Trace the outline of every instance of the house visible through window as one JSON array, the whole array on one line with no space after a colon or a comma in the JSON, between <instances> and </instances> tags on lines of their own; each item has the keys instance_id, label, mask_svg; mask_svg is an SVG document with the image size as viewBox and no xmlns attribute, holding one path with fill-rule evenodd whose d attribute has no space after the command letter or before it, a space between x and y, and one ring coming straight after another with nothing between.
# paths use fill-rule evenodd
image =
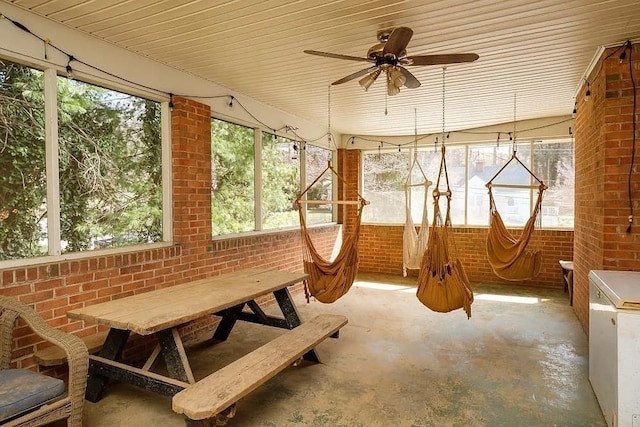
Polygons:
<instances>
[{"instance_id":1,"label":"house visible through window","mask_svg":"<svg viewBox=\"0 0 640 427\"><path fill-rule=\"evenodd\" d=\"M486 184L511 157L513 148L508 144L458 144L447 147L446 155L449 181L452 192L451 217L453 225L489 226L489 197ZM574 158L572 144L567 140L531 141L520 142L517 147L518 158L538 176L549 187L544 196L540 218L543 227L573 228L574 201ZM372 203L363 213L363 221L370 223L405 223L405 198L402 186L407 177L409 161L413 151L408 149L399 153L395 150L381 153L377 150L363 152L363 196ZM522 227L529 218L537 196L537 189L493 187L493 193L497 208L507 226ZM434 183L431 189L435 188L440 160L440 151L427 148L419 148L417 153L418 159L428 179ZM526 170L512 162L495 180L496 184L532 185L534 181ZM411 194L411 210L414 223L421 221L424 190L412 189ZM441 214L446 215L444 197L440 197ZM413 171L412 182L423 180ZM426 203L431 216L433 204L430 200ZM445 191L443 175L440 190ZM430 191L427 197L432 198Z\"/></svg>"}]
</instances>

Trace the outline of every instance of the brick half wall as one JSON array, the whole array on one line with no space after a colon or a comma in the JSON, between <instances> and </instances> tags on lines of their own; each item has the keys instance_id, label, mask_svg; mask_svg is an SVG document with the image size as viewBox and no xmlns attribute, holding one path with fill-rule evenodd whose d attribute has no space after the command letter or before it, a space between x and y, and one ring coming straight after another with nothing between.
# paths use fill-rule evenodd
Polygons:
<instances>
[{"instance_id":1,"label":"brick half wall","mask_svg":"<svg viewBox=\"0 0 640 427\"><path fill-rule=\"evenodd\" d=\"M558 263L560 259L571 260L573 256L573 232L557 230L536 230L530 242L530 249L542 249L542 265L540 274L534 279L520 282L509 282L496 276L488 263L486 253L486 237L488 232L487 228L454 227L453 231L455 246L458 256L464 264L465 271L472 282L498 283L518 283L523 285L547 287L563 287L561 268ZM359 246L360 264L360 272L373 272L402 275L403 225L388 226L365 224L361 228L362 232ZM417 270L410 270L410 275L417 275ZM520 230L511 230L517 236Z\"/></svg>"}]
</instances>

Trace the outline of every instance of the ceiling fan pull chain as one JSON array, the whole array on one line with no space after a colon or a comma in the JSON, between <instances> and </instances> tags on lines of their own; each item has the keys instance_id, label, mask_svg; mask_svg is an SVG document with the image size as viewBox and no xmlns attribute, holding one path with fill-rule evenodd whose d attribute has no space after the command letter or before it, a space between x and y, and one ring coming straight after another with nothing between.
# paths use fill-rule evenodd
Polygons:
<instances>
[{"instance_id":1,"label":"ceiling fan pull chain","mask_svg":"<svg viewBox=\"0 0 640 427\"><path fill-rule=\"evenodd\" d=\"M385 110L384 112L385 116L388 115L388 91L386 90L384 91L385 95Z\"/></svg>"}]
</instances>

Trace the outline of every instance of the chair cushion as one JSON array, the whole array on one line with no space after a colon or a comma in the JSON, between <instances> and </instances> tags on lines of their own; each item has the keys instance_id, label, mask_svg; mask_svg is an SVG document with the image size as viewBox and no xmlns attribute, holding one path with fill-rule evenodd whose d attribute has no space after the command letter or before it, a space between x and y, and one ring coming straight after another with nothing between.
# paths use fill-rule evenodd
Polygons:
<instances>
[{"instance_id":1,"label":"chair cushion","mask_svg":"<svg viewBox=\"0 0 640 427\"><path fill-rule=\"evenodd\" d=\"M0 421L22 413L32 409L36 409L42 404L64 394L65 390L65 386L64 381L37 373L26 369L7 369L5 370L0 370Z\"/></svg>"}]
</instances>

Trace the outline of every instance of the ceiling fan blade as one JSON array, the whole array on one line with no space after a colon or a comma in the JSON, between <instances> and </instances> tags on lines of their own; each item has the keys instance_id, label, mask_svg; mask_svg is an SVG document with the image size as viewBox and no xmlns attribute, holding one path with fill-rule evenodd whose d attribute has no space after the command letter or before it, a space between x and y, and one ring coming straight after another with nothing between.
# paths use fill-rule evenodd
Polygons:
<instances>
[{"instance_id":1,"label":"ceiling fan blade","mask_svg":"<svg viewBox=\"0 0 640 427\"><path fill-rule=\"evenodd\" d=\"M336 81L331 84L333 85L338 85L352 80L376 70L379 67L375 66L372 66L374 67L367 68L356 72Z\"/></svg>"},{"instance_id":2,"label":"ceiling fan blade","mask_svg":"<svg viewBox=\"0 0 640 427\"><path fill-rule=\"evenodd\" d=\"M401 66L397 66L397 67L402 73L405 76L406 80L404 84L405 87L410 88L416 88L420 86L421 84L414 75L405 68Z\"/></svg>"},{"instance_id":3,"label":"ceiling fan blade","mask_svg":"<svg viewBox=\"0 0 640 427\"><path fill-rule=\"evenodd\" d=\"M353 56L337 54L330 53L311 50L304 50L305 53L320 56L338 59L365 62L372 62L367 58L357 57Z\"/></svg>"},{"instance_id":4,"label":"ceiling fan blade","mask_svg":"<svg viewBox=\"0 0 640 427\"><path fill-rule=\"evenodd\" d=\"M388 39L383 48L382 55L392 54L396 57L399 57L405 50L413 34L413 30L407 27L399 27L394 29Z\"/></svg>"},{"instance_id":5,"label":"ceiling fan blade","mask_svg":"<svg viewBox=\"0 0 640 427\"><path fill-rule=\"evenodd\" d=\"M455 63L473 62L480 57L474 53L467 53L463 54L449 54L427 55L410 56L405 59L413 62L405 65L413 66L436 65Z\"/></svg>"}]
</instances>

